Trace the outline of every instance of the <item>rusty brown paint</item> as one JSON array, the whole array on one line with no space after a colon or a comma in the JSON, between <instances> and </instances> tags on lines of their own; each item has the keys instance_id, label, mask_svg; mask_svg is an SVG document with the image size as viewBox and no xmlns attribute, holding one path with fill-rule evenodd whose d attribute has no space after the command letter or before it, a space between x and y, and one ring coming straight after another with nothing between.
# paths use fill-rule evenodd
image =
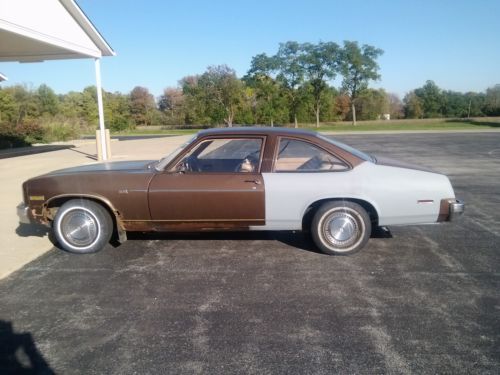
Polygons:
<instances>
[{"instance_id":1,"label":"rusty brown paint","mask_svg":"<svg viewBox=\"0 0 500 375\"><path fill-rule=\"evenodd\" d=\"M250 226L259 225L263 225L264 221L237 221L231 222L225 221L221 222L209 221L154 221L149 220L145 221L123 221L124 228L128 231L154 231L177 232L206 231L233 230L248 230Z\"/></svg>"},{"instance_id":2,"label":"rusty brown paint","mask_svg":"<svg viewBox=\"0 0 500 375\"><path fill-rule=\"evenodd\" d=\"M151 220L189 220L193 219L211 221L230 221L247 219L265 221L265 201L263 177L259 174L239 173L172 173L157 174L151 182L149 192L149 200ZM250 182L259 180L260 184Z\"/></svg>"}]
</instances>

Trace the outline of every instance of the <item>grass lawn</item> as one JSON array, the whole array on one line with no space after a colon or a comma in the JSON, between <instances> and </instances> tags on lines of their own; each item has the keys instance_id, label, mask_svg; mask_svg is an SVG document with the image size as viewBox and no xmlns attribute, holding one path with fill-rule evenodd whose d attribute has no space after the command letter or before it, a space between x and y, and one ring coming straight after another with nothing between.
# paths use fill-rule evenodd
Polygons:
<instances>
[{"instance_id":1,"label":"grass lawn","mask_svg":"<svg viewBox=\"0 0 500 375\"><path fill-rule=\"evenodd\" d=\"M201 130L201 128L193 129L164 129L158 126L154 126L149 129L146 127L137 128L133 130L127 131L116 132L112 132L111 135L135 136L136 135L182 135L195 134Z\"/></svg>"},{"instance_id":2,"label":"grass lawn","mask_svg":"<svg viewBox=\"0 0 500 375\"><path fill-rule=\"evenodd\" d=\"M321 123L318 129L315 124L299 124L299 127L324 132L347 132L380 131L430 131L434 130L438 131L449 130L477 130L500 129L500 117L491 118L457 119L423 119L395 120L385 121L381 120L375 121L359 121L355 127L349 122ZM113 133L115 135L154 135L158 134L167 135L183 135L196 133L201 129L165 129L159 126L143 127L130 131L125 132Z\"/></svg>"}]
</instances>

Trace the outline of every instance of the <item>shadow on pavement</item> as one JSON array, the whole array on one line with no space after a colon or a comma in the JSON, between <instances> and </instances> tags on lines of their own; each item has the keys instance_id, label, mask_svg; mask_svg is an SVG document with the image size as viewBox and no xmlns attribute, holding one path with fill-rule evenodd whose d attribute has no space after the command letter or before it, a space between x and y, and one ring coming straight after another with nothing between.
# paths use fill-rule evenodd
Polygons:
<instances>
[{"instance_id":1,"label":"shadow on pavement","mask_svg":"<svg viewBox=\"0 0 500 375\"><path fill-rule=\"evenodd\" d=\"M98 158L95 154L91 154L78 150L75 148L71 148L70 151L73 151L84 155L88 158L96 161Z\"/></svg>"},{"instance_id":2,"label":"shadow on pavement","mask_svg":"<svg viewBox=\"0 0 500 375\"><path fill-rule=\"evenodd\" d=\"M4 149L0 150L0 159L15 157L34 154L63 150L66 149L70 149L76 147L73 145L45 145L43 146L35 146L15 148Z\"/></svg>"},{"instance_id":3,"label":"shadow on pavement","mask_svg":"<svg viewBox=\"0 0 500 375\"><path fill-rule=\"evenodd\" d=\"M21 237L30 237L34 236L38 237L42 237L46 236L49 232L50 228L46 226L39 224L28 224L20 223L18 227L16 229L16 234Z\"/></svg>"},{"instance_id":4,"label":"shadow on pavement","mask_svg":"<svg viewBox=\"0 0 500 375\"><path fill-rule=\"evenodd\" d=\"M246 240L250 241L259 240L275 240L292 247L302 250L314 253L323 254L314 244L309 233L297 231L251 231L247 232L183 232L179 233L171 232L127 232L127 237L129 241L166 240L195 240L199 241L216 240ZM48 236L49 240L57 247L57 243L49 227L38 224L26 224L20 223L16 231L17 235L23 237L35 236L40 237ZM392 234L387 227L372 227L371 238L393 238ZM121 245L114 239L110 243L115 248Z\"/></svg>"},{"instance_id":5,"label":"shadow on pavement","mask_svg":"<svg viewBox=\"0 0 500 375\"><path fill-rule=\"evenodd\" d=\"M295 248L306 251L315 253L322 254L316 247L308 234L300 232L276 231L251 231L247 232L214 232L192 233L155 232L127 232L128 241L163 240L194 240L198 241L223 240L251 241L260 240L275 240Z\"/></svg>"},{"instance_id":6,"label":"shadow on pavement","mask_svg":"<svg viewBox=\"0 0 500 375\"><path fill-rule=\"evenodd\" d=\"M56 374L49 366L47 362L37 348L32 336L30 332L19 333L15 333L11 322L0 320L0 373L5 374Z\"/></svg>"},{"instance_id":7,"label":"shadow on pavement","mask_svg":"<svg viewBox=\"0 0 500 375\"><path fill-rule=\"evenodd\" d=\"M301 250L324 255L315 245L309 233L297 231L251 231L249 232L215 232L193 233L152 232L127 232L128 240L134 241L155 240L197 240L201 241L218 240L233 240L242 241L246 240L250 241L259 240L275 240L287 245ZM371 238L386 239L393 238L392 234L387 227L374 227L372 230Z\"/></svg>"},{"instance_id":8,"label":"shadow on pavement","mask_svg":"<svg viewBox=\"0 0 500 375\"><path fill-rule=\"evenodd\" d=\"M370 238L377 238L382 239L393 238L393 236L389 228L381 226L376 226L378 227L372 227L372 232Z\"/></svg>"}]
</instances>

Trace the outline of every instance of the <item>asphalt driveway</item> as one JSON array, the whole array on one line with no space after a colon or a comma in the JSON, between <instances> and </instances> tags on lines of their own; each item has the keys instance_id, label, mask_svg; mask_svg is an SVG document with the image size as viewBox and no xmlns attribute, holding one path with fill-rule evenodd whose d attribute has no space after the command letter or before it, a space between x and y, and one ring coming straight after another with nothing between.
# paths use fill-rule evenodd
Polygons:
<instances>
[{"instance_id":1,"label":"asphalt driveway","mask_svg":"<svg viewBox=\"0 0 500 375\"><path fill-rule=\"evenodd\" d=\"M364 251L352 257L330 257L316 252L310 240L299 233L260 233L184 235L133 235L128 242L117 248L110 246L98 254L76 256L53 250L0 282L0 373L14 372L30 366L38 372L75 373L253 373L257 374L296 373L430 373L500 373L500 134L450 134L351 135L337 138L365 151L386 155L431 167L449 175L458 195L467 201L466 217L455 224L391 228L392 238L372 238Z\"/></svg>"}]
</instances>

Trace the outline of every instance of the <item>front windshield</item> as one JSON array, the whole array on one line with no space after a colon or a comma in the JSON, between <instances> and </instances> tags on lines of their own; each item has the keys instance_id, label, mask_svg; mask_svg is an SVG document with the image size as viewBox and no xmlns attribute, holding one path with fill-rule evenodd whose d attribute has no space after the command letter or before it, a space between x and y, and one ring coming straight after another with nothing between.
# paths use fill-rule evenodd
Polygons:
<instances>
[{"instance_id":1,"label":"front windshield","mask_svg":"<svg viewBox=\"0 0 500 375\"><path fill-rule=\"evenodd\" d=\"M163 170L172 160L176 158L177 155L188 145L197 137L195 136L194 136L178 147L169 154L158 161L158 162L155 167L156 170L159 171Z\"/></svg>"},{"instance_id":2,"label":"front windshield","mask_svg":"<svg viewBox=\"0 0 500 375\"><path fill-rule=\"evenodd\" d=\"M318 134L318 137L344 150L366 161L375 162L375 158L370 155L354 148L341 142L332 139L327 137L320 134Z\"/></svg>"}]
</instances>

